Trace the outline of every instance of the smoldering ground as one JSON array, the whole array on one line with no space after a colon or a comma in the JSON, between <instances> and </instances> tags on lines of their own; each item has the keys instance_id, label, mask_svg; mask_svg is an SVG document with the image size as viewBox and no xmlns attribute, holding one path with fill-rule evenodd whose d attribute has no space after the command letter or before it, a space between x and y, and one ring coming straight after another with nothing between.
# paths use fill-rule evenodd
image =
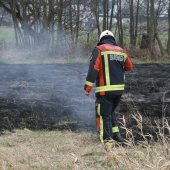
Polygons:
<instances>
[{"instance_id":1,"label":"smoldering ground","mask_svg":"<svg viewBox=\"0 0 170 170\"><path fill-rule=\"evenodd\" d=\"M85 97L84 94L83 88L88 67L88 64L66 64L36 65L38 64L30 65L7 65L1 64L0 67L1 76L0 91L0 109L1 121L0 125L2 129L6 128L10 130L17 128L46 129L55 129L53 128L76 130L76 131L85 130L95 131L95 110L94 101L95 103L94 90L89 97ZM140 114L143 118L142 127L144 134L156 134L157 128L156 130L157 120L161 127L162 119L165 118L169 123L170 117L170 77L169 73L170 69L169 65L135 65L134 71L126 74L126 89L119 107L118 107L117 112L121 126L123 122L123 117L125 118L127 127L133 130L135 139L140 139L138 124L135 120L134 115L138 116Z\"/></svg>"},{"instance_id":2,"label":"smoldering ground","mask_svg":"<svg viewBox=\"0 0 170 170\"><path fill-rule=\"evenodd\" d=\"M49 129L57 128L64 129L66 128L73 129L80 127L78 121L83 117L78 114L81 107L80 105L88 100L87 98L83 98L83 93L78 92L79 88L83 92L83 86L84 82L82 82L83 78L80 77L81 71L77 69L76 70L68 65L48 65L48 63L67 63L75 56L79 57L83 50L80 46L75 49L75 47L72 43L71 37L62 33L62 32L55 37L55 43L53 48L47 32L44 32L38 44L34 46L23 44L17 47L7 44L1 49L0 59L0 63L3 63L7 65L2 64L1 72L2 76L1 79L4 83L1 84L1 94L0 92L2 117L1 127L11 129L19 127L26 127L40 129L40 128ZM77 85L72 83L72 79L75 79ZM37 65L40 63L44 63L47 65ZM69 92L73 91L77 96ZM87 124L89 124L89 120L86 120ZM28 64L21 65L26 62ZM76 101L79 105L77 107ZM9 64L16 64L14 65L8 65ZM90 126L86 126L87 129ZM85 121L86 116L83 120Z\"/></svg>"},{"instance_id":3,"label":"smoldering ground","mask_svg":"<svg viewBox=\"0 0 170 170\"><path fill-rule=\"evenodd\" d=\"M83 97L83 91L84 77L85 75L82 71L82 65L68 65L58 64L56 65L1 65L1 85L0 89L1 99L1 117L3 114L3 121L5 117L4 125L6 126L6 122L10 127L17 127L24 126L32 128L45 128L49 129L57 127L62 128L66 127L71 129L80 124L81 127L87 124L86 128L89 128L92 124L93 109L88 106L89 102L93 105L91 99ZM83 121L85 123L80 123Z\"/></svg>"}]
</instances>

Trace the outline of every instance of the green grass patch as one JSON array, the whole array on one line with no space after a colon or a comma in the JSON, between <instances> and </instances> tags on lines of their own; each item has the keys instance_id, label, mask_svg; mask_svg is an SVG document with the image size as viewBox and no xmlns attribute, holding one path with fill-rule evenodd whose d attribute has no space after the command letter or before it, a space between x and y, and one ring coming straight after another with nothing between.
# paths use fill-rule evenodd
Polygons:
<instances>
[{"instance_id":1,"label":"green grass patch","mask_svg":"<svg viewBox=\"0 0 170 170\"><path fill-rule=\"evenodd\" d=\"M1 26L0 29L0 42L4 42L3 41L6 43L15 43L15 36L13 27L11 27Z\"/></svg>"}]
</instances>

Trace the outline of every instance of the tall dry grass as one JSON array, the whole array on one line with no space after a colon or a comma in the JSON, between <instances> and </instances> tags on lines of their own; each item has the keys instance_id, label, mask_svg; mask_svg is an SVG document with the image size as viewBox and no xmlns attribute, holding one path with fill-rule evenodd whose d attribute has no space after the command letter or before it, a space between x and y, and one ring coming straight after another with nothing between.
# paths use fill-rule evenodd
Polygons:
<instances>
[{"instance_id":1,"label":"tall dry grass","mask_svg":"<svg viewBox=\"0 0 170 170\"><path fill-rule=\"evenodd\" d=\"M16 130L14 134L7 131L0 137L0 169L5 170L29 170L36 169L45 170L47 169L62 170L108 170L170 170L170 141L169 137L170 133L170 127L166 118L165 117L160 120L155 122L156 126L153 128L157 129L155 133L157 137L155 142L153 135L144 132L144 119L138 110L133 109L132 118L136 124L137 132L140 137L137 142L133 128L127 128L127 123L125 117L122 115L122 129L124 129L126 138L126 145L124 146L115 143L114 147L108 153L104 148L100 142L97 134L90 132L83 132L75 133L70 130L64 131L55 130L53 131L32 131L27 129L21 130Z\"/></svg>"}]
</instances>

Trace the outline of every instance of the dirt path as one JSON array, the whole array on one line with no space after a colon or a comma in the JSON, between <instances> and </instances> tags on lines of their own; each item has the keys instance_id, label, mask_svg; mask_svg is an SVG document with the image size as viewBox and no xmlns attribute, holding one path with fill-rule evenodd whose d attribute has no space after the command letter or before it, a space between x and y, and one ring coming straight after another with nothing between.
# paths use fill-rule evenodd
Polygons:
<instances>
[{"instance_id":1,"label":"dirt path","mask_svg":"<svg viewBox=\"0 0 170 170\"><path fill-rule=\"evenodd\" d=\"M83 89L85 79L88 66L85 64L56 64L54 65L0 65L1 78L0 89L0 109L1 119L0 123L1 128L27 127L34 128L51 128L58 127L62 128L67 124L71 124L70 128L85 127L88 129L95 129L95 123L94 103L95 99L94 90L89 98L84 96ZM133 71L126 75L126 90L123 96L121 104L118 112L123 113L127 112L131 114L135 110L140 112L143 116L157 117L161 117L164 113L168 119L170 115L170 65L136 65ZM60 123L64 120L64 124ZM25 122L25 117L27 118Z\"/></svg>"}]
</instances>

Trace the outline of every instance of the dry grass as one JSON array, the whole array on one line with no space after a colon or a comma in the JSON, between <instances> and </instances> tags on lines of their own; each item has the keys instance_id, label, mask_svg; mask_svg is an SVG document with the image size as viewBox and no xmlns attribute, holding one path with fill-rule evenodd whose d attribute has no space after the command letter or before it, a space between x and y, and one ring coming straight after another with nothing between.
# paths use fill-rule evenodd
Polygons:
<instances>
[{"instance_id":1,"label":"dry grass","mask_svg":"<svg viewBox=\"0 0 170 170\"><path fill-rule=\"evenodd\" d=\"M49 131L41 130L43 131L32 131L27 129L21 130L15 130L15 133L11 133L6 131L0 137L0 169L5 170L44 170L48 169L55 170L170 170L170 125L165 117L164 108L162 111L162 120L160 117L160 122L156 122L155 133L157 136L157 142L147 140L153 138L153 136L144 132L144 117L142 117L139 111L135 108L133 100L127 100L128 109L131 114L131 119L135 120L135 125L137 129L141 140L136 143L134 135L134 129L129 129L126 127L127 123L127 119L122 116L122 128L126 133L126 146L122 146L115 143L115 144L111 151L107 152L100 142L97 134L88 132L82 132L76 133L69 130L65 130L61 131L57 130Z\"/></svg>"},{"instance_id":2,"label":"dry grass","mask_svg":"<svg viewBox=\"0 0 170 170\"><path fill-rule=\"evenodd\" d=\"M69 131L31 131L27 129L23 130L18 130L14 133L5 132L5 134L0 137L0 169L7 170L22 170L39 169L44 170L48 169L63 170L80 170L96 170L98 169L103 170L108 169L127 170L141 169L148 170L152 169L155 170L170 170L170 145L167 141L162 144L158 143L154 145L145 145L142 143L135 146L129 141L129 146L125 147L119 146L115 146L110 152L106 152L103 147L100 143L97 135L90 133L86 132L76 133Z\"/></svg>"},{"instance_id":3,"label":"dry grass","mask_svg":"<svg viewBox=\"0 0 170 170\"><path fill-rule=\"evenodd\" d=\"M148 49L142 49L135 47L137 48L130 48L128 51L129 55L132 59L134 64L170 64L170 56L166 53L168 52L164 51L164 56L161 55L160 51L158 46L156 46L154 53L155 54L151 56L150 50Z\"/></svg>"}]
</instances>

